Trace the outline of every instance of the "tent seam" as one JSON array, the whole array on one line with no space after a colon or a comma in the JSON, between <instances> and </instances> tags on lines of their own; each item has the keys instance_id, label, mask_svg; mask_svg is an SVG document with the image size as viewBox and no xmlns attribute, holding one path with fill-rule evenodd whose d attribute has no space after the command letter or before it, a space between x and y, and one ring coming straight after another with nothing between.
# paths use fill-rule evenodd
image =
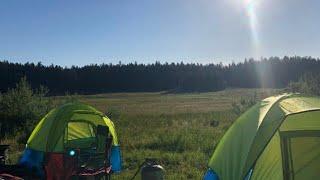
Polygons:
<instances>
[{"instance_id":1,"label":"tent seam","mask_svg":"<svg viewBox=\"0 0 320 180\"><path fill-rule=\"evenodd\" d=\"M295 113L288 114L283 117L280 124L279 125L276 129L277 129L272 135L271 137L273 137L278 130L279 132L279 129L287 117L289 116L298 114L303 113L311 112L316 111L320 111L320 108L315 108L317 109L314 109L302 111ZM254 168L255 165L257 161L260 157L262 155L263 151L262 152L261 151L255 160L253 164L249 169L248 172L245 173L245 175L249 172L251 168ZM268 145L270 142L272 138L270 138L266 144L263 149L265 149ZM242 176L243 177L242 179L246 178L244 177L246 176Z\"/></svg>"},{"instance_id":2,"label":"tent seam","mask_svg":"<svg viewBox=\"0 0 320 180\"><path fill-rule=\"evenodd\" d=\"M278 99L274 102L273 103L270 107L267 112L262 119L262 122L264 122L265 118L275 106L275 105L284 99L288 98L293 94L284 94L283 96ZM250 154L253 142L256 138L258 133L256 133L251 144L250 143L250 148L248 152L248 154ZM241 180L242 179L244 179L246 174L250 171L251 168L249 168L249 170L244 173L242 170ZM261 151L255 160L253 164L257 163L256 162L256 161L261 154ZM248 161L248 158L245 163L243 168L245 168ZM264 126L260 126L257 132L259 131L261 127L262 127ZM275 132L271 134L273 135L271 137L275 134L276 130ZM267 144L268 144L270 140L269 139ZM251 165L250 167L252 167Z\"/></svg>"}]
</instances>

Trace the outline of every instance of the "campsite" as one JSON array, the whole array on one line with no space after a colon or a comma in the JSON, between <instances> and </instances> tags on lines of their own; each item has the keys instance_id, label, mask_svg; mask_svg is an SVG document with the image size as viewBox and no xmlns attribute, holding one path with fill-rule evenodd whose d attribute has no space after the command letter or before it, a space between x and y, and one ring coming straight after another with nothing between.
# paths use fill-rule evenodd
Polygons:
<instances>
[{"instance_id":1,"label":"campsite","mask_svg":"<svg viewBox=\"0 0 320 180\"><path fill-rule=\"evenodd\" d=\"M228 89L223 91L203 93L195 93L167 94L162 92L156 93L116 93L91 95L58 96L52 98L55 103L66 100L73 103L78 102L84 103L96 107L100 112L104 110L107 115L114 123L118 135L122 153L122 169L121 173L116 173L112 175L112 179L130 179L137 170L138 166L147 158L155 158L165 169L165 179L201 179L208 167L208 163L218 143L229 128L241 114L255 103L267 97L281 93L284 90L270 89ZM6 161L10 164L16 164L24 149L23 145L18 145L15 138L6 138L1 141L2 144L8 144L12 146L9 152L9 159ZM239 108L245 108L240 113ZM227 149L238 149L235 147ZM234 179L230 177L227 179Z\"/></svg>"},{"instance_id":2,"label":"campsite","mask_svg":"<svg viewBox=\"0 0 320 180\"><path fill-rule=\"evenodd\" d=\"M0 6L0 180L148 180L312 180L320 178L320 22L320 0L299 0L284 1L274 0L126 0L122 1L102 0L81 1L77 0L58 1L34 0L1 0Z\"/></svg>"},{"instance_id":3,"label":"campsite","mask_svg":"<svg viewBox=\"0 0 320 180\"><path fill-rule=\"evenodd\" d=\"M269 96L279 91L271 89L264 90L260 89L232 89L218 92L204 93L165 94L161 92L157 93L119 93L92 95L81 95L69 97L59 96L54 98L54 101L62 101L63 98L75 99L88 104L107 114L108 117L114 121L122 151L123 165L123 172L112 176L112 179L130 179L145 158L156 158L165 169L167 179L197 179L201 178L206 170L208 161L215 147L219 140L238 115L232 108L232 103L239 103L241 99L264 98ZM11 164L16 163L23 150L24 146L16 144L17 139L10 139L2 140L2 144L9 144L13 147L9 152L9 160ZM216 128L212 125L214 121L219 121L219 125Z\"/></svg>"}]
</instances>

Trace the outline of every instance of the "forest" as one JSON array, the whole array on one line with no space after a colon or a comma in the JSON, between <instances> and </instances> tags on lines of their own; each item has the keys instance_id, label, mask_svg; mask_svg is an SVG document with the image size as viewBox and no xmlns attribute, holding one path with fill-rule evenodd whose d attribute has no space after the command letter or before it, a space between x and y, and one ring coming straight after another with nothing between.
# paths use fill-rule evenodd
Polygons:
<instances>
[{"instance_id":1,"label":"forest","mask_svg":"<svg viewBox=\"0 0 320 180\"><path fill-rule=\"evenodd\" d=\"M46 66L41 63L12 63L4 60L0 62L0 92L4 93L9 89L15 87L22 77L26 77L33 90L42 86L49 88L49 95L64 95L65 93L90 94L113 92L154 92L159 91L182 92L202 92L222 90L226 88L284 88L291 82L297 81L307 73L316 74L320 72L320 58L294 56L290 57L276 57L262 58L258 60L252 59L246 59L242 62L226 64L220 63L216 64L174 63L164 63L156 62L152 64L142 64L136 63L123 64L120 62L117 64L94 64L83 66L62 67L58 65L54 65Z\"/></svg>"}]
</instances>

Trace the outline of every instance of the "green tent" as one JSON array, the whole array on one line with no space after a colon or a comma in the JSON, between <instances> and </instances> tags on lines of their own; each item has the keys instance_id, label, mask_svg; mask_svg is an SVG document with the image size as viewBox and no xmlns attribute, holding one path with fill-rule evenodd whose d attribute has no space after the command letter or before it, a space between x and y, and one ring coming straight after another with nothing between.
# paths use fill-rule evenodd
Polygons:
<instances>
[{"instance_id":1,"label":"green tent","mask_svg":"<svg viewBox=\"0 0 320 180\"><path fill-rule=\"evenodd\" d=\"M27 142L27 148L30 148L34 150L45 152L65 152L65 147L74 144L80 146L84 146L92 141L95 141L94 136L95 136L94 129L99 125L108 127L111 134L113 138L113 145L118 146L118 141L113 123L110 119L103 114L92 107L84 104L78 103L70 103L52 110L40 121L33 131Z\"/></svg>"},{"instance_id":2,"label":"green tent","mask_svg":"<svg viewBox=\"0 0 320 180\"><path fill-rule=\"evenodd\" d=\"M222 180L253 179L257 179L261 180L266 179L316 179L320 177L320 98L312 97L305 97L295 94L285 94L280 96L272 97L263 100L255 105L236 120L223 137L217 146L215 151L208 163L209 168Z\"/></svg>"},{"instance_id":3,"label":"green tent","mask_svg":"<svg viewBox=\"0 0 320 180\"><path fill-rule=\"evenodd\" d=\"M75 163L82 167L84 166L99 170L109 164L113 172L120 172L121 168L121 156L118 140L113 122L105 115L92 107L81 103L68 103L52 110L39 122L28 139L25 150L19 163L31 169L36 169L39 176L43 177L44 174L55 179L57 175L64 177L78 171L75 167ZM103 172L108 172L105 168ZM105 162L109 159L108 163Z\"/></svg>"}]
</instances>

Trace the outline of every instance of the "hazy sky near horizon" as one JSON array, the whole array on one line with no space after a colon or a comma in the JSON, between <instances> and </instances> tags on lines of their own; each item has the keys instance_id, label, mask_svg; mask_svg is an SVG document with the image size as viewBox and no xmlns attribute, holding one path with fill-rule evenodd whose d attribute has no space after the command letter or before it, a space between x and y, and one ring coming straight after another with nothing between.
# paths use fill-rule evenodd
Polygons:
<instances>
[{"instance_id":1,"label":"hazy sky near horizon","mask_svg":"<svg viewBox=\"0 0 320 180\"><path fill-rule=\"evenodd\" d=\"M227 63L241 61L245 58L293 55L320 57L320 0L314 0L209 0L56 0L0 0L0 60L8 60L12 62L36 62L40 61L47 65L52 63L65 66L98 63L116 63L120 61L124 63L137 61L138 63L167 62L179 62L216 63L220 62Z\"/></svg>"}]
</instances>

